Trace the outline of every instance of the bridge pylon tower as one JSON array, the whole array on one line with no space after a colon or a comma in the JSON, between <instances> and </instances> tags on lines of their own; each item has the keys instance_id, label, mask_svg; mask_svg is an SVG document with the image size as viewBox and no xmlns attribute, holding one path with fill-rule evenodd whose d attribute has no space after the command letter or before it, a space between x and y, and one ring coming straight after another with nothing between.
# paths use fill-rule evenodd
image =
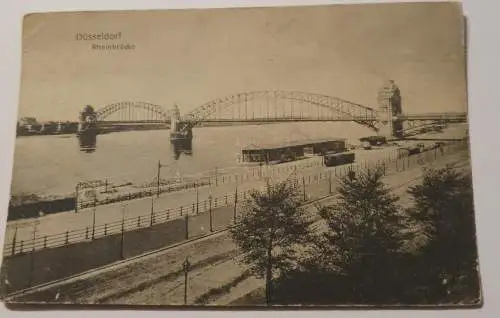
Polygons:
<instances>
[{"instance_id":1,"label":"bridge pylon tower","mask_svg":"<svg viewBox=\"0 0 500 318\"><path fill-rule=\"evenodd\" d=\"M94 109L91 105L86 105L82 111L80 113L77 131L80 132L89 130L97 128L97 117L96 113Z\"/></svg>"},{"instance_id":2,"label":"bridge pylon tower","mask_svg":"<svg viewBox=\"0 0 500 318\"><path fill-rule=\"evenodd\" d=\"M174 104L174 105L171 112L170 120L171 120L170 124L171 124L170 128L171 132L178 132L180 129L180 124L179 126L180 118L180 112L179 108L177 104Z\"/></svg>"},{"instance_id":3,"label":"bridge pylon tower","mask_svg":"<svg viewBox=\"0 0 500 318\"><path fill-rule=\"evenodd\" d=\"M171 141L183 141L192 140L193 135L192 132L192 128L189 122L181 120L180 111L177 104L174 104L171 112L170 121L170 137Z\"/></svg>"},{"instance_id":4,"label":"bridge pylon tower","mask_svg":"<svg viewBox=\"0 0 500 318\"><path fill-rule=\"evenodd\" d=\"M387 137L402 137L403 133L403 122L397 119L397 116L402 115L402 99L400 90L393 80L390 80L385 83L379 91L378 96L378 103L379 107L378 112L378 134Z\"/></svg>"}]
</instances>

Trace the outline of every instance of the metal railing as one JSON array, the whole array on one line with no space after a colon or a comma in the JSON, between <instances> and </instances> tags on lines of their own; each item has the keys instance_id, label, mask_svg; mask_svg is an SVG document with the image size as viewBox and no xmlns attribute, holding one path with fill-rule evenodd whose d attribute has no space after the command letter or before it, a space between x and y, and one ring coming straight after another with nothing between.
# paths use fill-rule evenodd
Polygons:
<instances>
[{"instance_id":1,"label":"metal railing","mask_svg":"<svg viewBox=\"0 0 500 318\"><path fill-rule=\"evenodd\" d=\"M239 183L260 180L264 178L273 177L279 174L304 169L322 166L322 161L320 157L314 160L308 160L303 163L298 163L284 167L263 165L262 167L255 167L249 168L250 171L243 173L233 173L223 172L217 175L211 176L200 177L195 180L177 183L173 183L166 185L160 183L160 188L152 185L145 190L132 191L101 199L82 201L78 202L77 210L88 208L98 205L103 205L131 200L140 198L151 197L156 195L192 189L208 186L217 186L226 184ZM94 187L91 189L96 189L102 193L107 193L101 190L107 186L100 185L99 187ZM101 183L107 183L107 179Z\"/></svg>"},{"instance_id":2,"label":"metal railing","mask_svg":"<svg viewBox=\"0 0 500 318\"><path fill-rule=\"evenodd\" d=\"M149 227L181 218L185 218L188 223L188 217L208 213L216 217L219 209L231 207L233 214L232 222L236 221L237 206L248 197L251 189L239 190L237 184L233 191L217 196L173 208L159 210L155 211L153 206L143 214L138 216L117 218L103 224L87 226L77 229L62 231L56 234L44 235L37 234L37 220L34 221L32 238L21 240L17 238L17 228L11 241L5 243L3 255L7 257L34 252L42 249L59 247L82 242L87 242L107 236ZM317 196L331 194L334 189L334 179L344 176L351 170L356 172L376 166L384 168L386 174L396 173L410 169L415 166L434 161L447 154L462 149L468 145L466 141L456 142L415 155L400 156L396 152L392 153L384 160L379 160L375 162L363 162L333 167L327 167L322 171L300 176L295 174L293 167L284 167L284 171L291 172L289 176L272 173L266 178L280 177L298 187L303 195L303 201L313 200ZM226 176L221 176L222 180L231 180ZM321 161L313 164L321 165ZM212 224L206 224L212 229ZM191 237L186 232L186 238Z\"/></svg>"}]
</instances>

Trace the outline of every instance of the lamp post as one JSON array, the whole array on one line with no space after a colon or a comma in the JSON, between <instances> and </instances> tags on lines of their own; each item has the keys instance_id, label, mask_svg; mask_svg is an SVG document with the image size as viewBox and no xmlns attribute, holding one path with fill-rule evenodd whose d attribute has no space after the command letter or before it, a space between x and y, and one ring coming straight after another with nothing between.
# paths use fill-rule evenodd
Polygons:
<instances>
[{"instance_id":1,"label":"lamp post","mask_svg":"<svg viewBox=\"0 0 500 318\"><path fill-rule=\"evenodd\" d=\"M305 182L305 176L302 177L303 194L303 198L304 202L307 201L306 189Z\"/></svg>"},{"instance_id":2,"label":"lamp post","mask_svg":"<svg viewBox=\"0 0 500 318\"><path fill-rule=\"evenodd\" d=\"M197 182L195 180L196 188L196 214L200 213L199 212L199 187Z\"/></svg>"},{"instance_id":3,"label":"lamp post","mask_svg":"<svg viewBox=\"0 0 500 318\"><path fill-rule=\"evenodd\" d=\"M160 175L161 169L162 167L166 167L168 165L162 165L160 161L158 161L157 176L157 197L161 196L160 195Z\"/></svg>"},{"instance_id":4,"label":"lamp post","mask_svg":"<svg viewBox=\"0 0 500 318\"><path fill-rule=\"evenodd\" d=\"M16 244L17 235L18 229L18 225L16 225L13 237L12 243L11 256L15 254Z\"/></svg>"},{"instance_id":5,"label":"lamp post","mask_svg":"<svg viewBox=\"0 0 500 318\"><path fill-rule=\"evenodd\" d=\"M218 169L216 165L215 170L215 186L218 186Z\"/></svg>"},{"instance_id":6,"label":"lamp post","mask_svg":"<svg viewBox=\"0 0 500 318\"><path fill-rule=\"evenodd\" d=\"M125 205L122 205L122 214L121 231L121 240L120 253L121 259L124 259L124 241L125 223Z\"/></svg>"},{"instance_id":7,"label":"lamp post","mask_svg":"<svg viewBox=\"0 0 500 318\"><path fill-rule=\"evenodd\" d=\"M160 195L160 173L161 169L162 165L161 167L161 163L162 162L158 161L157 179L157 197L161 196Z\"/></svg>"},{"instance_id":8,"label":"lamp post","mask_svg":"<svg viewBox=\"0 0 500 318\"><path fill-rule=\"evenodd\" d=\"M234 206L233 213L233 219L235 225L236 223L237 215L237 211L238 195L238 189L236 185L235 192Z\"/></svg>"},{"instance_id":9,"label":"lamp post","mask_svg":"<svg viewBox=\"0 0 500 318\"><path fill-rule=\"evenodd\" d=\"M92 240L94 240L95 234L96 215L96 209L97 199L95 198L94 197L93 213L92 230Z\"/></svg>"},{"instance_id":10,"label":"lamp post","mask_svg":"<svg viewBox=\"0 0 500 318\"><path fill-rule=\"evenodd\" d=\"M212 202L213 198L211 194L210 194L208 198L209 200L209 216L210 228L210 232L213 232L212 211Z\"/></svg>"},{"instance_id":11,"label":"lamp post","mask_svg":"<svg viewBox=\"0 0 500 318\"><path fill-rule=\"evenodd\" d=\"M36 234L37 230L37 225L39 224L38 215L37 216L33 224L33 241L31 254L30 263L29 283L30 288L33 284L34 279L35 261L34 257L35 253Z\"/></svg>"},{"instance_id":12,"label":"lamp post","mask_svg":"<svg viewBox=\"0 0 500 318\"><path fill-rule=\"evenodd\" d=\"M153 226L154 222L154 195L151 199L151 203L150 220L150 226Z\"/></svg>"},{"instance_id":13,"label":"lamp post","mask_svg":"<svg viewBox=\"0 0 500 318\"><path fill-rule=\"evenodd\" d=\"M182 265L182 268L184 272L184 305L187 305L187 296L188 278L188 274L190 270L191 265L187 256L186 258Z\"/></svg>"},{"instance_id":14,"label":"lamp post","mask_svg":"<svg viewBox=\"0 0 500 318\"><path fill-rule=\"evenodd\" d=\"M79 183L77 183L77 185L75 187L75 213L78 213L78 204L79 188Z\"/></svg>"},{"instance_id":15,"label":"lamp post","mask_svg":"<svg viewBox=\"0 0 500 318\"><path fill-rule=\"evenodd\" d=\"M328 176L329 180L329 194L332 194L332 174L330 169L329 174L329 178Z\"/></svg>"}]
</instances>

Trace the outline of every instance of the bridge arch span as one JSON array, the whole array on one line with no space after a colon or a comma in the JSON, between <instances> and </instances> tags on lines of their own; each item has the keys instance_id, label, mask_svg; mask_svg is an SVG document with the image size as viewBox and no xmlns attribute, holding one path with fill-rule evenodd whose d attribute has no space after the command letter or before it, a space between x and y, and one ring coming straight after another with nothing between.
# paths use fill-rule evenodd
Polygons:
<instances>
[{"instance_id":1,"label":"bridge arch span","mask_svg":"<svg viewBox=\"0 0 500 318\"><path fill-rule=\"evenodd\" d=\"M267 90L238 93L215 99L203 104L180 118L186 124L186 130L204 121L217 120L224 120L222 114L234 111L231 117L226 120L256 120L287 120L291 121L298 120L304 121L311 120L345 120L353 121L377 130L376 121L377 111L369 107L342 99L321 94L309 93L301 91ZM260 113L255 111L260 107Z\"/></svg>"},{"instance_id":2,"label":"bridge arch span","mask_svg":"<svg viewBox=\"0 0 500 318\"><path fill-rule=\"evenodd\" d=\"M171 116L169 111L164 110L161 106L146 102L126 101L119 102L107 105L97 110L96 115L98 121L103 121L114 114L120 114L122 120L131 121L137 120L138 121L146 121L169 122ZM141 110L141 114L137 114L137 110Z\"/></svg>"}]
</instances>

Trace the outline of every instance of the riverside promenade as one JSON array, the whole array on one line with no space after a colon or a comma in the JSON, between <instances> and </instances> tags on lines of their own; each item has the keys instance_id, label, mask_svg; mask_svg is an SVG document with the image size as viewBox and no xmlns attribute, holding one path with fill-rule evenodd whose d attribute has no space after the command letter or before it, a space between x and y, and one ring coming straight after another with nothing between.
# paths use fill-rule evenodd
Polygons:
<instances>
[{"instance_id":1,"label":"riverside promenade","mask_svg":"<svg viewBox=\"0 0 500 318\"><path fill-rule=\"evenodd\" d=\"M37 218L25 219L8 222L7 227L3 255L7 256L18 253L85 241L91 239L93 232L94 238L120 232L122 228L121 224L123 220L125 231L147 226L156 223L183 217L187 214L191 215L206 212L210 209L210 198L212 198L212 209L233 205L235 200L242 199L252 189L258 189L265 186L267 180L274 181L282 180L291 177L305 179L300 181L307 184L316 183L315 178L330 178L334 184L338 177L345 174L349 166L327 167L323 166L321 157L316 156L311 158L298 161L275 165L263 166L259 168L252 167L250 172L244 173L250 169L243 168L238 171L232 170L233 174L224 174L223 170L216 180L212 180L209 185L172 192L131 200L104 205L98 205L94 208L79 209L77 213L70 211L42 216ZM388 146L382 148L369 150L355 149L356 161L352 169L361 169L367 165L397 160L397 147Z\"/></svg>"},{"instance_id":2,"label":"riverside promenade","mask_svg":"<svg viewBox=\"0 0 500 318\"><path fill-rule=\"evenodd\" d=\"M182 263L187 255L193 265L189 275L188 288L188 304L196 304L213 289L228 284L235 285L225 292L206 299L206 304L230 304L242 296L260 287L262 281L249 277L235 283L245 270L243 266L236 262L239 253L226 232L220 232L204 239L162 251L136 259L119 263L78 277L49 286L36 289L10 299L12 301L33 301L41 299L45 301L58 303L73 302L92 304L100 303L113 304L147 304L151 305L182 304L183 290L183 281ZM402 196L406 204L411 203L405 196L408 187L419 182L423 174L422 166L429 168L437 168L452 164L462 166L465 171L470 171L470 163L468 157L468 150L458 146L433 159L429 156L424 165L418 164L419 158L404 158L413 161L403 169L395 170L392 166L387 171L385 182L398 195ZM335 193L320 201L324 206L335 202ZM313 218L316 211L314 205L307 208Z\"/></svg>"}]
</instances>

